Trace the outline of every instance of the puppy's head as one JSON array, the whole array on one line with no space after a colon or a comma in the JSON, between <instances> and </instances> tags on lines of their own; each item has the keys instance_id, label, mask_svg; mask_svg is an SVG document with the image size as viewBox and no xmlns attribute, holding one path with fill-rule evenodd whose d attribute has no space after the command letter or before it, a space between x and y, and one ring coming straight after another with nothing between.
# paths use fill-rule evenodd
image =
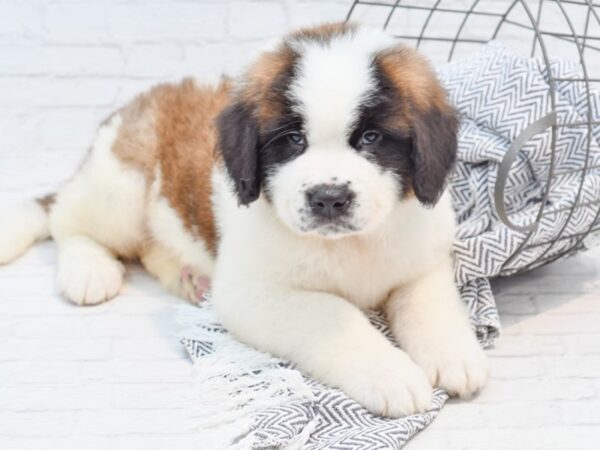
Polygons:
<instances>
[{"instance_id":1,"label":"puppy's head","mask_svg":"<svg viewBox=\"0 0 600 450\"><path fill-rule=\"evenodd\" d=\"M425 206L434 205L444 188L446 177L455 159L456 147L457 118L431 68L415 51L396 44L381 33L345 24L330 24L297 32L286 37L275 50L264 53L250 69L241 83L231 104L218 118L219 148L240 203L246 205L263 195L286 225L297 232L334 238L351 234L366 233L382 223L398 202L410 201L413 196Z\"/></svg>"}]
</instances>

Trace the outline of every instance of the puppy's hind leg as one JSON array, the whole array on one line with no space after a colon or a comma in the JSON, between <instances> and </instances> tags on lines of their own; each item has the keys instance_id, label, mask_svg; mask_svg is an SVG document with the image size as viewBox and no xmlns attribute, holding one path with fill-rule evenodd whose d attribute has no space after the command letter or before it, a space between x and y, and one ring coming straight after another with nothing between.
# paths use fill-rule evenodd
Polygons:
<instances>
[{"instance_id":1,"label":"puppy's hind leg","mask_svg":"<svg viewBox=\"0 0 600 450\"><path fill-rule=\"evenodd\" d=\"M145 248L141 256L141 261L145 268L160 281L162 285L175 295L194 303L202 301L204 295L208 290L210 286L210 277L201 275L205 273L192 265L187 265L182 262L181 258L158 243L153 243Z\"/></svg>"},{"instance_id":2,"label":"puppy's hind leg","mask_svg":"<svg viewBox=\"0 0 600 450\"><path fill-rule=\"evenodd\" d=\"M114 155L112 150L121 122L118 114L99 129L88 159L76 175L58 194L50 215L50 231L58 246L58 281L60 289L67 298L77 304L95 304L109 299L117 295L123 283L124 267L117 257L135 257L144 238L144 225L146 182L142 174L127 166Z\"/></svg>"}]
</instances>

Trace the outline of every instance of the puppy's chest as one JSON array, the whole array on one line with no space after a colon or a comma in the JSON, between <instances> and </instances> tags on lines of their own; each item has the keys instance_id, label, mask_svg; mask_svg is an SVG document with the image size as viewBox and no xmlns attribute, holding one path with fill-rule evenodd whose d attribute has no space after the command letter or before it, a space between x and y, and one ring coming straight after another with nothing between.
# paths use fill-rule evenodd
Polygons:
<instances>
[{"instance_id":1,"label":"puppy's chest","mask_svg":"<svg viewBox=\"0 0 600 450\"><path fill-rule=\"evenodd\" d=\"M307 274L306 282L314 285L314 289L333 293L342 297L362 308L375 308L388 297L391 291L400 287L418 275L427 264L423 257L428 257L418 253L418 247L405 240L392 238L384 241L352 243L345 245L336 245L329 248L323 248L318 257L311 261L310 267L304 267Z\"/></svg>"}]
</instances>

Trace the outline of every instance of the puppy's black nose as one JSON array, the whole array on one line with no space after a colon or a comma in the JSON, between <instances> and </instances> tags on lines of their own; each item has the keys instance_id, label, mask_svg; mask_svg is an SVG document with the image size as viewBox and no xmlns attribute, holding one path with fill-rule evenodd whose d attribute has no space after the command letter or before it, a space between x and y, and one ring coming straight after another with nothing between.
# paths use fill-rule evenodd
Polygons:
<instances>
[{"instance_id":1,"label":"puppy's black nose","mask_svg":"<svg viewBox=\"0 0 600 450\"><path fill-rule=\"evenodd\" d=\"M347 212L352 202L353 196L351 192L346 185L336 185L323 184L314 187L307 191L307 200L313 214L316 216L329 219L333 219L343 215Z\"/></svg>"}]
</instances>

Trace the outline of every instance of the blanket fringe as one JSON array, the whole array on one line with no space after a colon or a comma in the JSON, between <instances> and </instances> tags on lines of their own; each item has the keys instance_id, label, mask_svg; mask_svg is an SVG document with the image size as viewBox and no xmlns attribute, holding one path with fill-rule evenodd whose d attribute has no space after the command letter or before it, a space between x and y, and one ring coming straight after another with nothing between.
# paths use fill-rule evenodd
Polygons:
<instances>
[{"instance_id":1,"label":"blanket fringe","mask_svg":"<svg viewBox=\"0 0 600 450\"><path fill-rule=\"evenodd\" d=\"M193 414L203 435L203 444L209 448L248 448L247 442L253 442L252 435L253 414L296 400L314 402L314 395L299 372L282 366L282 361L267 354L256 350L249 351L248 347L232 338L218 323L211 305L208 301L200 307L187 305L177 307L176 319L180 329L179 334L184 344L193 342L203 344L194 349L191 353L195 361L193 375L195 387L192 394ZM311 433L311 427L306 427L305 433L296 437L294 445L303 446L303 435L307 440Z\"/></svg>"}]
</instances>

